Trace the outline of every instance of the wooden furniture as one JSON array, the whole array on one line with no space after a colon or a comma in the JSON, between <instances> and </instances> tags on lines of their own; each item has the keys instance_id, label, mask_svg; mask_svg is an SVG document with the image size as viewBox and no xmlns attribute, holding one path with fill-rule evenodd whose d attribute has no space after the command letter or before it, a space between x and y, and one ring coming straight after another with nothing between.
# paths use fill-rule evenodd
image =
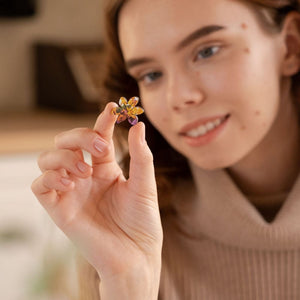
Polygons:
<instances>
[{"instance_id":1,"label":"wooden furniture","mask_svg":"<svg viewBox=\"0 0 300 300\"><path fill-rule=\"evenodd\" d=\"M98 110L100 100L99 96L100 92L100 84L102 71L103 55L103 47L101 44L95 45L64 45L39 42L34 46L35 68L36 105L39 107L45 107L76 112L89 112Z\"/></svg>"}]
</instances>

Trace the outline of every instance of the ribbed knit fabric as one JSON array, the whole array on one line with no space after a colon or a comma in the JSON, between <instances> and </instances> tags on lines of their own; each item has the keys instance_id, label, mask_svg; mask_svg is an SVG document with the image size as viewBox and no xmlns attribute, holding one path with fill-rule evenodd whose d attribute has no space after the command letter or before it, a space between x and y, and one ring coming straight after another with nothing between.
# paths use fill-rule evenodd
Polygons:
<instances>
[{"instance_id":1,"label":"ribbed knit fabric","mask_svg":"<svg viewBox=\"0 0 300 300\"><path fill-rule=\"evenodd\" d=\"M162 215L162 219L164 231L163 264L161 277L160 300L199 300L279 300L300 299L300 177L298 178L272 223L265 221L260 213L240 191L225 170L211 171L204 171L192 166L195 178L197 191L193 192L190 188L184 188L187 195L176 202L176 212L170 212Z\"/></svg>"}]
</instances>

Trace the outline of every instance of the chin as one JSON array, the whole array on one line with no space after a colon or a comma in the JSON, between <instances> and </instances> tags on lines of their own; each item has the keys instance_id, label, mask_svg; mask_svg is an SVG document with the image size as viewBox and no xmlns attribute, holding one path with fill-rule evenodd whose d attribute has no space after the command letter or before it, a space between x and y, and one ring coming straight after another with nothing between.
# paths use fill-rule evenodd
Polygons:
<instances>
[{"instance_id":1,"label":"chin","mask_svg":"<svg viewBox=\"0 0 300 300\"><path fill-rule=\"evenodd\" d=\"M211 171L228 168L234 166L238 161L239 160L233 157L219 157L217 158L208 158L204 160L202 159L196 158L192 159L194 158L189 159L193 164L200 168L204 170Z\"/></svg>"},{"instance_id":2,"label":"chin","mask_svg":"<svg viewBox=\"0 0 300 300\"><path fill-rule=\"evenodd\" d=\"M207 171L213 171L226 168L227 166L220 164L203 164L192 161L194 164L195 165L200 168Z\"/></svg>"}]
</instances>

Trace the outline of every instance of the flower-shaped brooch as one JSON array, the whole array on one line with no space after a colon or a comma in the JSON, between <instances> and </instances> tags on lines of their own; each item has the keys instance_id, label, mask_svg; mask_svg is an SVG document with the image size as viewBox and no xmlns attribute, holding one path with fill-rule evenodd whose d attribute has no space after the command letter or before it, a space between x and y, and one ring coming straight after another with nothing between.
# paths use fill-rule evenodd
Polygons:
<instances>
[{"instance_id":1,"label":"flower-shaped brooch","mask_svg":"<svg viewBox=\"0 0 300 300\"><path fill-rule=\"evenodd\" d=\"M134 125L138 123L138 119L137 115L144 113L144 109L140 107L136 106L139 101L139 97L133 97L129 99L129 102L125 97L121 97L119 101L119 107L116 107L112 109L112 113L119 116L118 117L116 123L120 123L128 118L128 122L132 125Z\"/></svg>"}]
</instances>

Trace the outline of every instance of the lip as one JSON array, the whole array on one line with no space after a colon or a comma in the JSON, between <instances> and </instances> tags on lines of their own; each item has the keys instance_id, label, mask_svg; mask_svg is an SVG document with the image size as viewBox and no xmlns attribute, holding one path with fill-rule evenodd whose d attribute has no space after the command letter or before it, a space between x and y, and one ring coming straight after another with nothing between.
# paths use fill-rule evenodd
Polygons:
<instances>
[{"instance_id":1,"label":"lip","mask_svg":"<svg viewBox=\"0 0 300 300\"><path fill-rule=\"evenodd\" d=\"M222 115L205 118L203 118L194 122L188 124L183 127L179 132L180 135L184 135L189 131L196 128L209 122L212 122L218 119L223 118L227 118L231 115L227 114L226 115Z\"/></svg>"},{"instance_id":2,"label":"lip","mask_svg":"<svg viewBox=\"0 0 300 300\"><path fill-rule=\"evenodd\" d=\"M205 119L201 119L200 121L193 123L190 124L183 128L184 132L180 134L186 144L192 147L197 147L204 146L208 144L214 140L223 130L226 126L230 117L229 113L228 115L223 115L223 116ZM207 122L215 120L224 117L225 119L221 124L212 130L208 132L204 135L196 137L191 137L186 135L185 133L190 130ZM191 129L186 129L189 128Z\"/></svg>"}]
</instances>

